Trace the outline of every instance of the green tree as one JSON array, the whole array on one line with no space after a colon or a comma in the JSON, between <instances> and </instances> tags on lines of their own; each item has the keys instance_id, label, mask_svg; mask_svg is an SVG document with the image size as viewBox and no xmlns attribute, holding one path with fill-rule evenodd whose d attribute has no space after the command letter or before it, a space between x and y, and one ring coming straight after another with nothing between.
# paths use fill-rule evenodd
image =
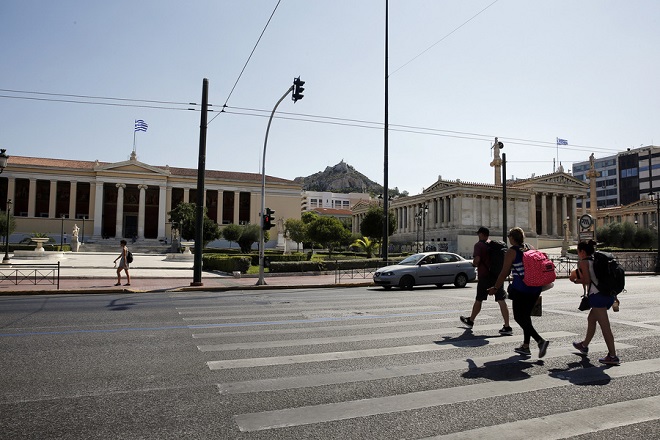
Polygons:
<instances>
[{"instance_id":1,"label":"green tree","mask_svg":"<svg viewBox=\"0 0 660 440\"><path fill-rule=\"evenodd\" d=\"M377 242L372 240L368 237L362 237L354 241L351 246L356 246L362 249L366 254L367 258L371 258L374 252L377 247Z\"/></svg>"},{"instance_id":2,"label":"green tree","mask_svg":"<svg viewBox=\"0 0 660 440\"><path fill-rule=\"evenodd\" d=\"M4 238L11 235L15 231L16 227L16 221L13 214L9 213L9 233L7 233L7 211L0 211L0 235Z\"/></svg>"},{"instance_id":3,"label":"green tree","mask_svg":"<svg viewBox=\"0 0 660 440\"><path fill-rule=\"evenodd\" d=\"M306 234L307 225L301 220L291 218L285 221L284 226L285 232L285 236L296 242L297 246L297 252L299 249L300 243L304 242L307 238L307 232Z\"/></svg>"},{"instance_id":4,"label":"green tree","mask_svg":"<svg viewBox=\"0 0 660 440\"><path fill-rule=\"evenodd\" d=\"M384 216L383 209L377 206L371 206L365 215L360 225L360 231L362 235L378 242L381 242L383 238L383 232ZM394 232L396 228L396 219L393 212L391 210L388 215L388 236L391 236Z\"/></svg>"},{"instance_id":5,"label":"green tree","mask_svg":"<svg viewBox=\"0 0 660 440\"><path fill-rule=\"evenodd\" d=\"M301 218L302 221L305 225L309 224L318 218L319 218L319 216L316 212L310 211L306 211L302 213Z\"/></svg>"},{"instance_id":6,"label":"green tree","mask_svg":"<svg viewBox=\"0 0 660 440\"><path fill-rule=\"evenodd\" d=\"M195 238L196 203L181 203L173 210L169 212L170 221L178 224L181 237L185 240L191 240ZM220 227L207 216L207 209L204 207L203 230L203 247L211 241L219 239L221 235Z\"/></svg>"},{"instance_id":7,"label":"green tree","mask_svg":"<svg viewBox=\"0 0 660 440\"><path fill-rule=\"evenodd\" d=\"M311 240L328 249L331 257L333 249L350 238L350 233L338 219L334 217L319 217L311 222L308 226L307 234Z\"/></svg>"},{"instance_id":8,"label":"green tree","mask_svg":"<svg viewBox=\"0 0 660 440\"><path fill-rule=\"evenodd\" d=\"M252 249L252 245L259 242L260 236L260 225L252 224L248 224L241 227L242 231L240 236L237 241L243 253L250 253ZM264 231L264 238L265 242L269 241L270 236L268 231Z\"/></svg>"},{"instance_id":9,"label":"green tree","mask_svg":"<svg viewBox=\"0 0 660 440\"><path fill-rule=\"evenodd\" d=\"M230 249L232 242L237 242L241 235L243 230L241 226L234 224L229 224L222 229L222 234L225 239L230 242Z\"/></svg>"}]
</instances>

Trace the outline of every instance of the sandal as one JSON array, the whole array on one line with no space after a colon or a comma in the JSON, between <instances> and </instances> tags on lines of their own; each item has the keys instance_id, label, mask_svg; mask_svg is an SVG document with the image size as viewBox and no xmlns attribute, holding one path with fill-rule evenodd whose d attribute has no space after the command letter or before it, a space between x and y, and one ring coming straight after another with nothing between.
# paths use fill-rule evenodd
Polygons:
<instances>
[{"instance_id":1,"label":"sandal","mask_svg":"<svg viewBox=\"0 0 660 440\"><path fill-rule=\"evenodd\" d=\"M113 286L120 286L121 284L122 283L117 283Z\"/></svg>"}]
</instances>

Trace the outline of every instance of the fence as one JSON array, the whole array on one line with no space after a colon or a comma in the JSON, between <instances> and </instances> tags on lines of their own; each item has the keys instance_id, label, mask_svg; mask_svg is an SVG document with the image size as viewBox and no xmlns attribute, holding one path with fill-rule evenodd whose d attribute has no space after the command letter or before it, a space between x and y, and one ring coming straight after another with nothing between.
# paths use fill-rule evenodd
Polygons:
<instances>
[{"instance_id":1,"label":"fence","mask_svg":"<svg viewBox=\"0 0 660 440\"><path fill-rule=\"evenodd\" d=\"M12 264L9 266L0 265L0 283L7 282L17 285L22 283L31 284L49 284L56 285L59 291L60 285L60 263L58 260L57 264Z\"/></svg>"}]
</instances>

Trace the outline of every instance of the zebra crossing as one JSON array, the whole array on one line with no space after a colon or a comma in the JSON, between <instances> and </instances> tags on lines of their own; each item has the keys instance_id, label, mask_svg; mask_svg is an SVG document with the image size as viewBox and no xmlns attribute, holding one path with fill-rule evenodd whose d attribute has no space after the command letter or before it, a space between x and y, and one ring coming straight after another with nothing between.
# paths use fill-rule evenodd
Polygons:
<instances>
[{"instance_id":1,"label":"zebra crossing","mask_svg":"<svg viewBox=\"0 0 660 440\"><path fill-rule=\"evenodd\" d=\"M523 357L512 352L522 336L500 336L501 318L495 304L485 306L473 331L464 329L456 318L471 306L471 297L455 296L444 301L442 308L429 299L373 298L350 290L324 295L284 295L276 300L177 308L179 314L192 331L191 336L199 352L203 354L209 373L217 377L218 399L234 427L236 438L276 438L336 438L339 432L344 438L416 438L420 439L529 438L531 431L536 439L559 439L647 422L660 429L660 396L643 394L628 400L601 403L597 413L592 410L598 396L640 376L660 377L660 362L657 358L633 360L611 369L570 352L570 341L581 337L585 325L582 319L574 329L551 325L539 332L552 342L544 360ZM606 353L605 343L596 338L590 347L592 353ZM619 351L635 349L635 338L616 343ZM564 320L566 313L557 300L557 316ZM535 408L524 402L536 399L545 403ZM502 401L510 407L500 416ZM420 427L415 431L404 428L408 424ZM543 306L551 314L552 303ZM520 400L520 408L510 406Z\"/></svg>"}]
</instances>

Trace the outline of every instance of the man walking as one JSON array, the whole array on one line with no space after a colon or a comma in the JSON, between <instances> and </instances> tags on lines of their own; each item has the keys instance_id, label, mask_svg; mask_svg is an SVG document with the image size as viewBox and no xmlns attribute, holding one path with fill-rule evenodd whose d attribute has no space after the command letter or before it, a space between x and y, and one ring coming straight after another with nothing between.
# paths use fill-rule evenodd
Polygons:
<instances>
[{"instance_id":1,"label":"man walking","mask_svg":"<svg viewBox=\"0 0 660 440\"><path fill-rule=\"evenodd\" d=\"M498 276L492 273L496 271L490 270L493 263L489 249L489 229L483 226L478 229L477 233L479 240L474 247L472 265L477 268L478 281L476 297L470 317L460 316L460 320L470 329L474 326L474 321L481 310L482 306L482 301L487 300L489 287L493 286ZM510 327L508 306L505 301L506 293L502 287L495 294L495 299L499 305L504 322L503 328L499 330L499 334L508 336L512 335L512 328Z\"/></svg>"}]
</instances>

